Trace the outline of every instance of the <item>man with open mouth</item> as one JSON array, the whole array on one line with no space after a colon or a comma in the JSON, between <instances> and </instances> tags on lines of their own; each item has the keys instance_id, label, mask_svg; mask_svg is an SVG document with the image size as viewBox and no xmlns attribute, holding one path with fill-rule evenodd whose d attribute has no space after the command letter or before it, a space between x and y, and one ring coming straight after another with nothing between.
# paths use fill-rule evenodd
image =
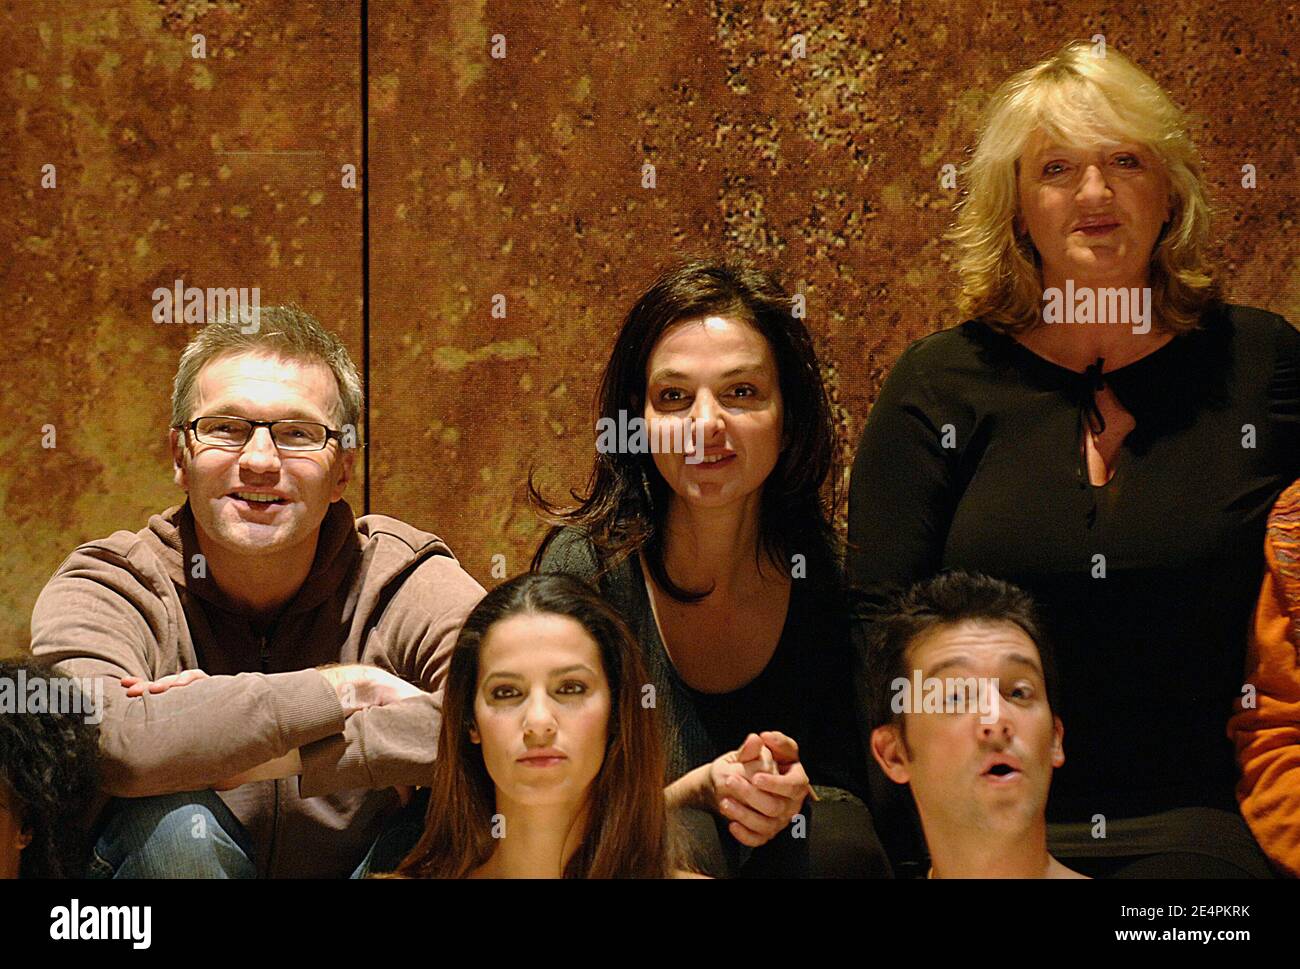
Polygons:
<instances>
[{"instance_id":1,"label":"man with open mouth","mask_svg":"<svg viewBox=\"0 0 1300 969\"><path fill-rule=\"evenodd\" d=\"M343 497L353 471L362 404L361 381L343 343L297 307L262 308L256 332L246 334L237 317L210 322L185 349L175 381L169 445L184 503L153 516L139 532L121 531L75 549L40 594L32 620L32 650L67 675L103 680L102 793L112 800L100 817L91 874L100 877L342 877L380 862L369 853L400 806L430 775L440 720L439 692L457 630L484 592L439 538L392 518L373 514L357 520Z\"/></svg>"},{"instance_id":2,"label":"man with open mouth","mask_svg":"<svg viewBox=\"0 0 1300 969\"><path fill-rule=\"evenodd\" d=\"M910 786L930 856L929 877L1082 878L1048 853L1045 811L1053 770L1064 763L1062 720L1053 714L1056 689L1053 661L1031 599L1021 589L1000 580L955 570L917 584L882 613L867 635L867 676L872 755L890 781ZM896 712L890 684L911 682L916 675L923 683L943 682L946 702Z\"/></svg>"}]
</instances>

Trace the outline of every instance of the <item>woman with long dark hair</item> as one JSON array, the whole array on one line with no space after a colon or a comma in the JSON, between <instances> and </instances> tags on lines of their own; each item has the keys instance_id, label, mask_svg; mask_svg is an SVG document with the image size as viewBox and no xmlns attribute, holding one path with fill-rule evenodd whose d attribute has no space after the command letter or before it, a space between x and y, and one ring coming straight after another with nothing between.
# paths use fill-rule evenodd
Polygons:
<instances>
[{"instance_id":1,"label":"woman with long dark hair","mask_svg":"<svg viewBox=\"0 0 1300 969\"><path fill-rule=\"evenodd\" d=\"M530 480L530 496L553 526L534 558L534 568L571 573L594 582L627 619L641 644L668 750L667 799L691 828L697 861L712 875L861 875L887 872L861 795L866 763L855 724L844 591L832 518L840 480L836 432L812 339L774 276L743 266L692 260L666 272L638 299L621 325L599 389L596 452L586 492L566 509L546 501Z\"/></svg>"},{"instance_id":2,"label":"woman with long dark hair","mask_svg":"<svg viewBox=\"0 0 1300 969\"><path fill-rule=\"evenodd\" d=\"M645 676L632 635L619 615L585 584L569 576L528 573L515 578L490 591L465 621L452 654L443 704L443 721L423 836L397 869L398 876L422 878L506 877L653 878L676 875L662 790L663 753L649 710L641 704Z\"/></svg>"}]
</instances>

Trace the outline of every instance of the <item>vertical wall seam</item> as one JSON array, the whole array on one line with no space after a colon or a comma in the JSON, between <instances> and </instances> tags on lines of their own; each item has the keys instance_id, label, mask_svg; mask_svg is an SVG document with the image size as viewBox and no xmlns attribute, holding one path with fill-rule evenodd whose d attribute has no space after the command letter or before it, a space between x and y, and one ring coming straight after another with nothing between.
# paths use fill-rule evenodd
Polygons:
<instances>
[{"instance_id":1,"label":"vertical wall seam","mask_svg":"<svg viewBox=\"0 0 1300 969\"><path fill-rule=\"evenodd\" d=\"M370 430L370 399L371 377L370 340L370 282L369 161L368 145L369 141L368 22L368 0L360 0L360 60L361 132L362 236L362 366L364 394L363 427L363 514L369 514L371 509L370 460L372 445Z\"/></svg>"}]
</instances>

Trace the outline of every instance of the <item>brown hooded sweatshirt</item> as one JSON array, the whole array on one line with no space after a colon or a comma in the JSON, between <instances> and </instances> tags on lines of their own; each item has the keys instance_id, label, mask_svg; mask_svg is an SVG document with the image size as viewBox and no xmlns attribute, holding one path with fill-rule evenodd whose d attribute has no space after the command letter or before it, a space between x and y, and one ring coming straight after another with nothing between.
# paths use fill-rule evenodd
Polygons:
<instances>
[{"instance_id":1,"label":"brown hooded sweatshirt","mask_svg":"<svg viewBox=\"0 0 1300 969\"><path fill-rule=\"evenodd\" d=\"M323 523L311 572L270 629L258 630L205 573L188 504L155 515L138 534L125 531L79 546L60 567L39 596L32 618L32 650L69 676L104 678L104 716L100 728L102 788L106 795L126 798L207 789L225 778L300 748L302 776L247 784L220 795L247 830L256 848L254 860L261 877L345 877L357 867L397 803L394 785L427 785L441 722L441 695L450 652L465 617L485 593L439 538L378 514L356 520L346 502L333 503ZM346 718L335 692L315 668L328 663L374 665L416 684L431 695L355 712ZM210 677L160 694L128 699L118 679L130 675L152 680L198 667Z\"/></svg>"}]
</instances>

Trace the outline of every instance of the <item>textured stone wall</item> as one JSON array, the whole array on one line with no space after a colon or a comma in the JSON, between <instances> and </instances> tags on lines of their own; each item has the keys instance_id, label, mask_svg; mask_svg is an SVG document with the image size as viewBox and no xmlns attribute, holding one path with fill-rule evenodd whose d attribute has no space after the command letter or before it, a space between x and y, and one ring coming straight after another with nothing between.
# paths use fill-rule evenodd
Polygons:
<instances>
[{"instance_id":1,"label":"textured stone wall","mask_svg":"<svg viewBox=\"0 0 1300 969\"><path fill-rule=\"evenodd\" d=\"M483 2L479 0L371 0L369 5L370 507L441 534L485 585L497 553L511 574L523 569L542 531L522 500L529 468L554 496L583 483L591 459L591 395L618 320L659 269L679 254L738 254L779 270L801 291L839 404L846 457L886 370L909 340L957 322L944 232L956 193L939 185L940 168L963 162L984 97L1003 79L1069 40L1101 34L1151 72L1193 115L1218 209L1219 251L1231 297L1300 319L1300 265L1297 261L1297 4L1228 2L1085 5L1048 3ZM342 166L361 164L361 29L359 0L204 2L173 0L0 0L0 115L13 121L0 145L4 421L0 421L0 654L24 645L28 614L41 585L77 542L145 524L148 514L178 500L165 448L171 375L193 325L153 323L151 294L158 285L260 286L263 303L296 301L341 333L362 361L362 190L343 186ZM1258 187L1241 188L1241 165L1256 165ZM348 498L360 514L365 490L358 481ZM42 188L44 165L55 165L56 187ZM194 58L194 34L204 35L206 58Z\"/></svg>"}]
</instances>

